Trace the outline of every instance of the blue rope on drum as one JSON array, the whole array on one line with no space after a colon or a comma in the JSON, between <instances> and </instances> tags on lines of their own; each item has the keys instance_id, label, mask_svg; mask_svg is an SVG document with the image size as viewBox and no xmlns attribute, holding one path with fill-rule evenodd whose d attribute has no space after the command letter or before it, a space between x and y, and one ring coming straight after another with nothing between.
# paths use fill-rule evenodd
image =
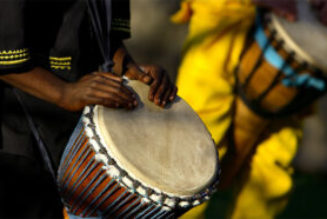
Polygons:
<instances>
[{"instance_id":1,"label":"blue rope on drum","mask_svg":"<svg viewBox=\"0 0 327 219\"><path fill-rule=\"evenodd\" d=\"M264 56L267 62L268 62L277 69L282 69L286 77L282 81L283 85L287 87L302 87L313 88L320 91L324 91L326 89L326 85L324 81L318 78L316 78L307 73L302 74L298 74L292 67L286 64L284 59L280 56L274 48L270 44L268 47L266 46L269 42L269 41L264 31L261 21L261 16L257 16L256 20L256 24L255 39L258 44L263 51L264 49Z\"/></svg>"},{"instance_id":2,"label":"blue rope on drum","mask_svg":"<svg viewBox=\"0 0 327 219\"><path fill-rule=\"evenodd\" d=\"M77 216L72 214L68 214L69 218L70 219L102 219L102 217L85 217Z\"/></svg>"}]
</instances>

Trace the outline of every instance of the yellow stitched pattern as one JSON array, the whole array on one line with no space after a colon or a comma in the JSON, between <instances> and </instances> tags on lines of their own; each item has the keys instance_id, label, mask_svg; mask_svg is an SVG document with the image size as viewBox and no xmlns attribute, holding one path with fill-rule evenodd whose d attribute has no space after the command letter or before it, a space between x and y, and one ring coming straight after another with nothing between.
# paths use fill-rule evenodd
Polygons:
<instances>
[{"instance_id":1,"label":"yellow stitched pattern","mask_svg":"<svg viewBox=\"0 0 327 219\"><path fill-rule=\"evenodd\" d=\"M19 59L25 57L29 56L28 55L28 53L23 53L25 54L10 55L0 55L0 60L10 60Z\"/></svg>"},{"instance_id":2,"label":"yellow stitched pattern","mask_svg":"<svg viewBox=\"0 0 327 219\"><path fill-rule=\"evenodd\" d=\"M128 32L129 34L130 30L129 28L118 27L114 27L111 29L115 31L119 31Z\"/></svg>"},{"instance_id":3,"label":"yellow stitched pattern","mask_svg":"<svg viewBox=\"0 0 327 219\"><path fill-rule=\"evenodd\" d=\"M114 26L119 26L128 27L129 29L130 25L130 21L126 19L124 19L114 18L112 24Z\"/></svg>"},{"instance_id":4,"label":"yellow stitched pattern","mask_svg":"<svg viewBox=\"0 0 327 219\"><path fill-rule=\"evenodd\" d=\"M54 61L50 61L51 66L52 65L56 65L69 66L71 65L71 62L62 62Z\"/></svg>"},{"instance_id":5,"label":"yellow stitched pattern","mask_svg":"<svg viewBox=\"0 0 327 219\"><path fill-rule=\"evenodd\" d=\"M117 31L130 32L130 21L125 19L114 18L112 24L112 30Z\"/></svg>"},{"instance_id":6,"label":"yellow stitched pattern","mask_svg":"<svg viewBox=\"0 0 327 219\"><path fill-rule=\"evenodd\" d=\"M53 69L58 70L71 70L71 63L72 57L58 57L50 56L49 59L50 63L50 67Z\"/></svg>"},{"instance_id":7,"label":"yellow stitched pattern","mask_svg":"<svg viewBox=\"0 0 327 219\"><path fill-rule=\"evenodd\" d=\"M29 60L29 58L25 58L27 59L14 60L10 61L0 61L0 65L12 65L19 64L25 62Z\"/></svg>"},{"instance_id":8,"label":"yellow stitched pattern","mask_svg":"<svg viewBox=\"0 0 327 219\"><path fill-rule=\"evenodd\" d=\"M72 59L72 57L58 57L50 56L49 58L50 60L59 61L71 61Z\"/></svg>"},{"instance_id":9,"label":"yellow stitched pattern","mask_svg":"<svg viewBox=\"0 0 327 219\"><path fill-rule=\"evenodd\" d=\"M71 70L71 67L69 66L61 66L51 65L51 68L55 69L64 70Z\"/></svg>"},{"instance_id":10,"label":"yellow stitched pattern","mask_svg":"<svg viewBox=\"0 0 327 219\"><path fill-rule=\"evenodd\" d=\"M0 50L0 65L14 65L23 63L29 60L30 59L27 47L23 49L11 50Z\"/></svg>"},{"instance_id":11,"label":"yellow stitched pattern","mask_svg":"<svg viewBox=\"0 0 327 219\"><path fill-rule=\"evenodd\" d=\"M28 49L26 48L22 49L14 50L4 50L0 51L0 55L6 55L19 54L23 54L28 52Z\"/></svg>"}]
</instances>

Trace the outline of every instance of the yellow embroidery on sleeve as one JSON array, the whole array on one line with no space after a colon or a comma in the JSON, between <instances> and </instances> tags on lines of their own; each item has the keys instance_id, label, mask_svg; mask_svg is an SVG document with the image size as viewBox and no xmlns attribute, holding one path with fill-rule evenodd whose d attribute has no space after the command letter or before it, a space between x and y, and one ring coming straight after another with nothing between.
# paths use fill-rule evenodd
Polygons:
<instances>
[{"instance_id":1,"label":"yellow embroidery on sleeve","mask_svg":"<svg viewBox=\"0 0 327 219\"><path fill-rule=\"evenodd\" d=\"M112 30L117 31L128 32L129 34L130 30L129 28L117 27L113 27Z\"/></svg>"},{"instance_id":2,"label":"yellow embroidery on sleeve","mask_svg":"<svg viewBox=\"0 0 327 219\"><path fill-rule=\"evenodd\" d=\"M0 65L14 65L23 63L29 60L30 58L29 54L29 50L26 48L22 49L12 50L0 50Z\"/></svg>"},{"instance_id":3,"label":"yellow embroidery on sleeve","mask_svg":"<svg viewBox=\"0 0 327 219\"><path fill-rule=\"evenodd\" d=\"M58 57L50 56L49 59L55 61L71 61L72 59L72 57Z\"/></svg>"},{"instance_id":4,"label":"yellow embroidery on sleeve","mask_svg":"<svg viewBox=\"0 0 327 219\"><path fill-rule=\"evenodd\" d=\"M130 20L126 19L124 19L114 18L112 23L114 27L115 26L121 26L128 27L129 29L130 25Z\"/></svg>"},{"instance_id":5,"label":"yellow embroidery on sleeve","mask_svg":"<svg viewBox=\"0 0 327 219\"><path fill-rule=\"evenodd\" d=\"M112 22L112 30L118 31L129 32L130 32L130 20L126 19L114 18Z\"/></svg>"},{"instance_id":6,"label":"yellow embroidery on sleeve","mask_svg":"<svg viewBox=\"0 0 327 219\"><path fill-rule=\"evenodd\" d=\"M58 70L71 70L72 66L71 61L72 61L72 57L59 57L51 56L49 57L50 65L51 69Z\"/></svg>"},{"instance_id":7,"label":"yellow embroidery on sleeve","mask_svg":"<svg viewBox=\"0 0 327 219\"><path fill-rule=\"evenodd\" d=\"M62 70L71 70L71 67L69 66L61 66L51 65L51 68L54 69L59 70L57 69Z\"/></svg>"},{"instance_id":8,"label":"yellow embroidery on sleeve","mask_svg":"<svg viewBox=\"0 0 327 219\"><path fill-rule=\"evenodd\" d=\"M71 64L71 62L62 62L54 61L50 61L50 64L53 65L57 65L70 66Z\"/></svg>"},{"instance_id":9,"label":"yellow embroidery on sleeve","mask_svg":"<svg viewBox=\"0 0 327 219\"><path fill-rule=\"evenodd\" d=\"M0 65L14 65L23 63L29 60L29 58L25 58L27 59L16 60L10 61L0 61Z\"/></svg>"}]
</instances>

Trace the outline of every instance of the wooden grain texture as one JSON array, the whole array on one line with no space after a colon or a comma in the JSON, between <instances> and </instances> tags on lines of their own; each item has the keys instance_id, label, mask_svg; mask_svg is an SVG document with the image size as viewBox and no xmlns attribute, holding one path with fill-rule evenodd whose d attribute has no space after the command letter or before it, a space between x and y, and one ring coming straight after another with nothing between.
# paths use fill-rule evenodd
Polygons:
<instances>
[{"instance_id":1,"label":"wooden grain texture","mask_svg":"<svg viewBox=\"0 0 327 219\"><path fill-rule=\"evenodd\" d=\"M278 70L263 58L258 67L255 71L244 91L248 100L253 100L257 98L267 90L269 91L258 105L267 111L274 113L278 112L288 105L299 93L299 88L291 87L287 87L282 84L282 81L285 77L284 73L280 74ZM237 74L240 84L244 85L246 79L253 70L262 52L262 50L258 44L253 40L246 49L240 61L240 65ZM290 59L288 63L293 69L298 69L298 74L308 73L312 75L316 75L312 68L306 67L298 68L303 64L294 59ZM290 54L282 46L278 46L279 42L277 40L273 40L271 44L276 50L280 56L286 60ZM277 83L271 88L269 88L275 79L277 79ZM266 30L267 37L270 33L269 30Z\"/></svg>"}]
</instances>

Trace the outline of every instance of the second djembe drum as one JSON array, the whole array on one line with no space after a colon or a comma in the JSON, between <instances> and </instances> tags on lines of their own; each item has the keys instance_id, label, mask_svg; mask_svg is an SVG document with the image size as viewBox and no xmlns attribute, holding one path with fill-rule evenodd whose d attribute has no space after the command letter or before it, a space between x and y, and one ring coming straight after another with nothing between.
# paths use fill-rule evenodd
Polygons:
<instances>
[{"instance_id":1,"label":"second djembe drum","mask_svg":"<svg viewBox=\"0 0 327 219\"><path fill-rule=\"evenodd\" d=\"M287 116L293 114L308 106L326 91L326 81L327 63L325 60L327 53L327 27L323 26L318 19L307 1L297 1L298 9L298 20L295 22L290 22L271 13L261 14L260 12L257 18L254 32L250 34L248 45L246 47L241 58L237 73L239 93L246 105L259 115L265 118Z\"/></svg>"}]
</instances>

